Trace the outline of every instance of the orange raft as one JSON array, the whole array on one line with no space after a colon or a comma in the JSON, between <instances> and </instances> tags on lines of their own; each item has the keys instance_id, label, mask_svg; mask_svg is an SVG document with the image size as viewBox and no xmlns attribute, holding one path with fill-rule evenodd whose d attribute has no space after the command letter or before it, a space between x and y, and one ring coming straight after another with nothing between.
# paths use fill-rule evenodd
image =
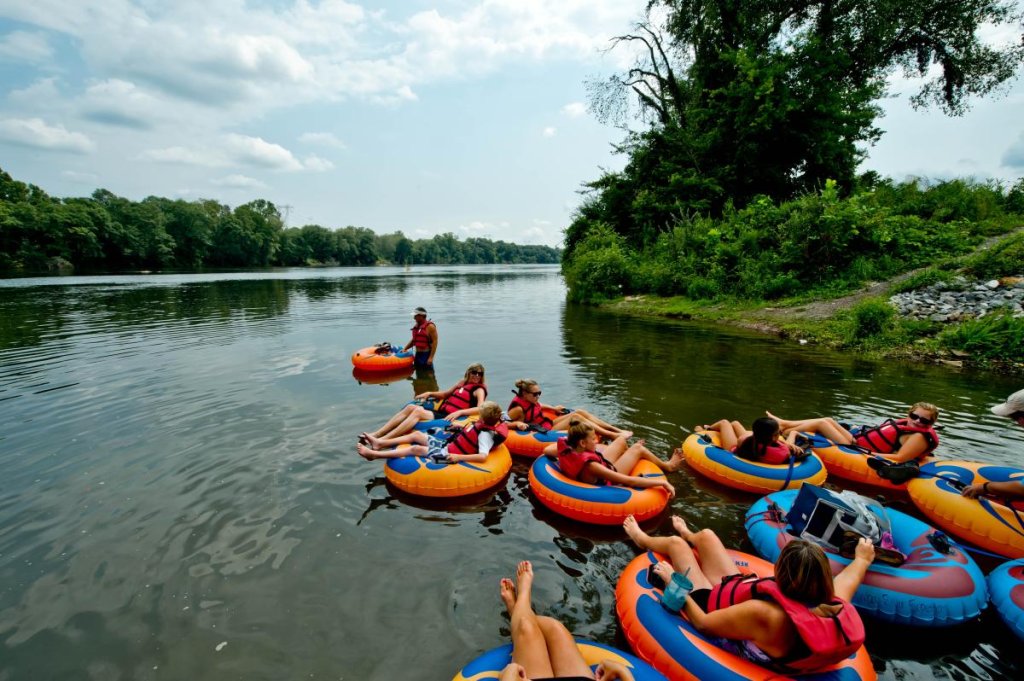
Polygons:
<instances>
[{"instance_id":1,"label":"orange raft","mask_svg":"<svg viewBox=\"0 0 1024 681\"><path fill-rule=\"evenodd\" d=\"M511 456L505 445L501 444L493 448L483 462L462 462L450 464L437 462L428 457L409 456L386 459L385 472L387 480L401 490L414 495L448 498L469 495L485 491L499 484L510 471L512 464ZM402 444L399 449L408 446Z\"/></svg>"},{"instance_id":2,"label":"orange raft","mask_svg":"<svg viewBox=\"0 0 1024 681\"><path fill-rule=\"evenodd\" d=\"M907 486L906 482L897 484L881 477L867 463L871 456L885 456L881 453L867 451L859 447L837 444L821 435L806 433L804 434L811 442L811 450L823 460L829 475L887 490L905 490ZM933 457L927 456L917 459L922 464L932 461Z\"/></svg>"},{"instance_id":3,"label":"orange raft","mask_svg":"<svg viewBox=\"0 0 1024 681\"><path fill-rule=\"evenodd\" d=\"M623 630L630 645L636 654L671 679L737 681L752 679L780 681L789 677L726 651L712 638L702 635L685 617L667 611L661 604L662 592L647 581L648 567L667 558L652 552L645 552L629 563L618 580L616 588L616 611ZM874 681L878 677L863 645L854 655L839 664L796 677L803 681ZM730 550L729 554L742 573L765 577L774 575L773 564L749 554Z\"/></svg>"},{"instance_id":4,"label":"orange raft","mask_svg":"<svg viewBox=\"0 0 1024 681\"><path fill-rule=\"evenodd\" d=\"M546 447L557 442L558 438L566 436L566 432L558 430L547 430L531 427L530 430L522 431L510 428L506 443L512 454L531 458L535 458L541 455ZM561 415L552 408L548 407L542 410L543 414L550 419L554 420L554 418Z\"/></svg>"},{"instance_id":5,"label":"orange raft","mask_svg":"<svg viewBox=\"0 0 1024 681\"><path fill-rule=\"evenodd\" d=\"M632 515L640 522L662 513L668 502L668 493L662 488L635 488L618 485L595 485L574 480L562 474L555 460L545 456L539 456L530 468L529 481L531 489L538 500L553 511L574 520L601 525L617 525L622 523L627 516ZM629 474L633 476L652 478L666 476L655 464L641 459Z\"/></svg>"},{"instance_id":6,"label":"orange raft","mask_svg":"<svg viewBox=\"0 0 1024 681\"><path fill-rule=\"evenodd\" d=\"M920 476L910 481L908 489L911 500L923 514L941 528L981 548L1009 558L1024 558L1024 500L1008 501L982 496L973 500L960 494L964 486L989 482L1024 481L1024 468L962 461L937 461L922 467Z\"/></svg>"},{"instance_id":7,"label":"orange raft","mask_svg":"<svg viewBox=\"0 0 1024 681\"><path fill-rule=\"evenodd\" d=\"M351 357L351 361L356 368L365 371L397 372L398 370L411 368L414 363L415 355L413 351L401 351L401 345L397 346L387 343L383 343L358 350Z\"/></svg>"},{"instance_id":8,"label":"orange raft","mask_svg":"<svg viewBox=\"0 0 1024 681\"><path fill-rule=\"evenodd\" d=\"M720 437L718 432L699 429L683 442L683 452L687 463L698 472L720 484L737 489L758 494L764 494L785 489L799 488L805 482L821 486L826 479L827 472L821 460L813 453L799 462L794 459L785 464L770 464L747 459L720 447Z\"/></svg>"}]
</instances>

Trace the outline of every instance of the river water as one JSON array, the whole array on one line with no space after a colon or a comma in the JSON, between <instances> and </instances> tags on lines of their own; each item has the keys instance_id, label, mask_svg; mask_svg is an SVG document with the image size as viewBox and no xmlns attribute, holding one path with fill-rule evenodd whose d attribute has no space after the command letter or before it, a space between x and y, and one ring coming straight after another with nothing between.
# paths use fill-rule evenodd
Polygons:
<instances>
[{"instance_id":1,"label":"river water","mask_svg":"<svg viewBox=\"0 0 1024 681\"><path fill-rule=\"evenodd\" d=\"M379 341L406 342L414 306L426 306L440 331L435 378L449 387L472 361L484 362L491 394L505 405L514 380L525 375L541 380L545 402L584 406L645 438L662 455L681 442L693 424L727 416L749 421L767 407L784 416L839 414L864 423L898 413L920 398L942 407L943 457L1020 464L1024 433L987 409L1021 386L1005 377L929 366L873 362L761 336L680 322L628 319L567 305L557 268L549 266L290 270L221 274L120 276L0 280L0 679L382 679L448 679L475 654L505 642L509 631L497 594L498 581L526 557L535 563L537 609L560 618L577 634L623 647L614 616L614 582L635 552L618 529L596 529L564 521L532 503L523 461L495 493L456 503L432 503L403 495L385 485L381 462L365 462L353 452L357 434L379 424L424 387L407 379L380 386L355 380L350 352ZM941 633L871 626L868 644L881 678L1021 678L1018 643L990 611L978 622ZM728 545L743 547L742 515L755 497L721 488L686 471L671 476L679 493L670 508L695 526L715 528ZM668 513L652 526L668 531Z\"/></svg>"}]
</instances>

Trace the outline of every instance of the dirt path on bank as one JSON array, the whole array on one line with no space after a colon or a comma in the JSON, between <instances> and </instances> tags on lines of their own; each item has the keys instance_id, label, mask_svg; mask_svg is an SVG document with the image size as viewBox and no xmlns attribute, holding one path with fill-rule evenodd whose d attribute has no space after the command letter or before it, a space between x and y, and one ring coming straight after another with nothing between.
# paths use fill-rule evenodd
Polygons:
<instances>
[{"instance_id":1,"label":"dirt path on bank","mask_svg":"<svg viewBox=\"0 0 1024 681\"><path fill-rule=\"evenodd\" d=\"M767 307L760 309L757 315L766 321L774 319L792 319L821 320L830 318L839 311L853 306L865 298L886 294L899 284L926 268L926 267L909 271L882 282L869 282L865 287L858 291L839 298L818 301L793 307ZM1024 225L1006 233L988 238L971 253L977 253L987 249L999 241L1024 230Z\"/></svg>"}]
</instances>

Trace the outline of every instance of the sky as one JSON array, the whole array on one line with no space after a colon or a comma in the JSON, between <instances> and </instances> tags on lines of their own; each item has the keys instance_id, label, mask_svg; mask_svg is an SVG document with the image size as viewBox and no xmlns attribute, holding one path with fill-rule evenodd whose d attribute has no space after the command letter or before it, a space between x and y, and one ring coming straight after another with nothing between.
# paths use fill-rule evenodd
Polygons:
<instances>
[{"instance_id":1,"label":"sky","mask_svg":"<svg viewBox=\"0 0 1024 681\"><path fill-rule=\"evenodd\" d=\"M422 238L445 232L525 243L557 245L581 200L581 185L625 163L612 146L624 138L621 130L598 121L588 109L587 81L602 80L630 64L630 54L609 48L611 36L625 33L640 17L645 0L173 0L0 0L0 167L19 180L36 184L55 197L86 196L101 187L136 201L151 195L185 199L214 198L233 207L259 197L276 203L288 225L357 226ZM1024 174L1024 81L1018 80L1001 96L977 101L965 116L951 119L936 109L915 112L907 101L916 84L895 74L879 125L886 133L861 167L897 179L970 177L1014 182ZM1020 39L1007 30L988 33L993 41Z\"/></svg>"}]
</instances>

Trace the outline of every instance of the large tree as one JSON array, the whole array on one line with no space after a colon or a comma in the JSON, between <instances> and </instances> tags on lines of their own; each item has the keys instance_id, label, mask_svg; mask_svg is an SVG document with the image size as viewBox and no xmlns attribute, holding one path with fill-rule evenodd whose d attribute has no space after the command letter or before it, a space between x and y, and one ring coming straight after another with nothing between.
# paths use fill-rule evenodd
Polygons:
<instances>
[{"instance_id":1,"label":"large tree","mask_svg":"<svg viewBox=\"0 0 1024 681\"><path fill-rule=\"evenodd\" d=\"M594 88L593 105L598 114L610 119L623 114L631 95L648 125L630 133L620 149L630 157L622 173L608 173L590 185L595 191L568 231L567 254L595 221L609 223L635 245L646 243L686 213L719 213L727 204L744 205L759 194L782 200L823 186L826 179L835 179L842 191L851 188L866 148L882 134L875 124L890 76L900 72L923 83L912 99L913 106L936 105L951 116L965 113L973 97L988 95L1011 79L1024 58L1024 45L1019 36L1010 44L990 44L980 37L984 28L1019 27L1022 19L1015 3L1007 0L816 0L651 0L646 20L615 42L639 47L636 66Z\"/></svg>"}]
</instances>

